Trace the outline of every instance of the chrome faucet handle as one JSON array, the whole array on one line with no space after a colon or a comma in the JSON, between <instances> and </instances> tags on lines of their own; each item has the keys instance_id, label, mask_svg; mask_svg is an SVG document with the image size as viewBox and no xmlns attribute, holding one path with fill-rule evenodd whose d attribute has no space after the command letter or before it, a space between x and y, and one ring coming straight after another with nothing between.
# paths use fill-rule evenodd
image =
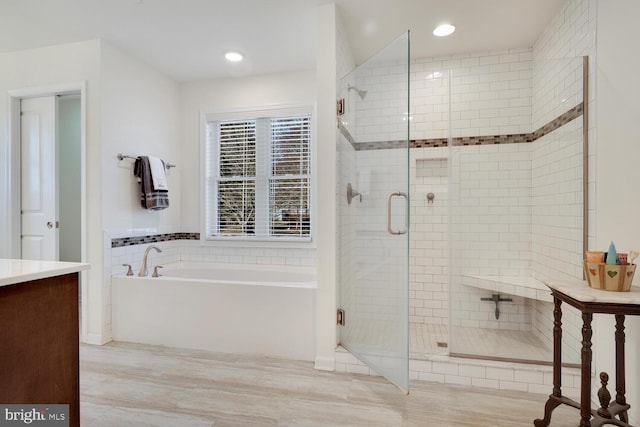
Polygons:
<instances>
[{"instance_id":1,"label":"chrome faucet handle","mask_svg":"<svg viewBox=\"0 0 640 427\"><path fill-rule=\"evenodd\" d=\"M158 277L162 276L158 273L158 268L163 268L163 266L161 265L157 265L156 267L155 265L152 275L152 277Z\"/></svg>"},{"instance_id":2,"label":"chrome faucet handle","mask_svg":"<svg viewBox=\"0 0 640 427\"><path fill-rule=\"evenodd\" d=\"M129 264L122 264L122 266L128 267L128 269L126 275L129 276L133 276L132 266Z\"/></svg>"}]
</instances>

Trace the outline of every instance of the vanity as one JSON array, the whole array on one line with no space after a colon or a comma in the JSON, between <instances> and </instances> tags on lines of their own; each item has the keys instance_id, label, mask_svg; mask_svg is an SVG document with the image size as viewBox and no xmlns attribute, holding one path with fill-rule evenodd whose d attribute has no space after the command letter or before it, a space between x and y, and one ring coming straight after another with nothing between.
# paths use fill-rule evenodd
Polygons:
<instances>
[{"instance_id":1,"label":"vanity","mask_svg":"<svg viewBox=\"0 0 640 427\"><path fill-rule=\"evenodd\" d=\"M69 426L79 426L79 295L78 288L80 271L88 269L89 264L60 262L0 259L0 404L69 404Z\"/></svg>"}]
</instances>

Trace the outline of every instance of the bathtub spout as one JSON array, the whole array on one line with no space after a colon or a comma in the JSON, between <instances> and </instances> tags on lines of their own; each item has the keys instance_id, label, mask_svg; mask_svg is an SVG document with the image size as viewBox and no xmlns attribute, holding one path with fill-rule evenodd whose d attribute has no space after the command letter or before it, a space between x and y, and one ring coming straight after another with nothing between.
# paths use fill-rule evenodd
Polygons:
<instances>
[{"instance_id":1,"label":"bathtub spout","mask_svg":"<svg viewBox=\"0 0 640 427\"><path fill-rule=\"evenodd\" d=\"M155 246L149 246L145 251L143 258L143 262L140 271L138 275L139 277L143 277L148 276L147 260L148 256L150 250L153 249L160 253L162 252L162 250Z\"/></svg>"}]
</instances>

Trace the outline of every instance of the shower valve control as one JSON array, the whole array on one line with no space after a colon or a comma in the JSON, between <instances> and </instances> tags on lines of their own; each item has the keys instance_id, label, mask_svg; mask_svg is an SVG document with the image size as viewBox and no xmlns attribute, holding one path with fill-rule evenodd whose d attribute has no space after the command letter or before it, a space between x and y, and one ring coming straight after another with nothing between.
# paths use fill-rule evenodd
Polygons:
<instances>
[{"instance_id":1,"label":"shower valve control","mask_svg":"<svg viewBox=\"0 0 640 427\"><path fill-rule=\"evenodd\" d=\"M433 203L433 202L435 198L435 194L431 192L430 192L428 193L427 193L426 197L429 204Z\"/></svg>"}]
</instances>

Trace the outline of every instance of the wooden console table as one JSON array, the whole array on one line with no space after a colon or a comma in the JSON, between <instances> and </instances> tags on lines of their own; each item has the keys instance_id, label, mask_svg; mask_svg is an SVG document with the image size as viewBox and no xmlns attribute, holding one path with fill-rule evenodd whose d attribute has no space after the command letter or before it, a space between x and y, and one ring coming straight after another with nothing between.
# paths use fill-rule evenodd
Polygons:
<instances>
[{"instance_id":1,"label":"wooden console table","mask_svg":"<svg viewBox=\"0 0 640 427\"><path fill-rule=\"evenodd\" d=\"M533 424L537 427L549 427L552 411L562 404L569 405L580 410L580 427L599 427L605 425L612 425L630 427L627 412L631 406L626 403L625 366L625 356L624 352L625 342L624 321L626 315L640 315L640 288L632 287L630 292L615 292L603 291L590 288L585 281L575 281L548 283L554 302L554 324L553 390L546 403L543 419L536 419ZM598 392L598 397L601 407L595 411L591 409L592 319L594 314L615 314L616 324L615 336L616 350L616 397L611 401L611 395L607 389L608 375L604 372L599 375L602 385ZM582 330L581 371L581 394L579 403L561 394L561 379L562 301L580 310L582 314L583 325Z\"/></svg>"}]
</instances>

